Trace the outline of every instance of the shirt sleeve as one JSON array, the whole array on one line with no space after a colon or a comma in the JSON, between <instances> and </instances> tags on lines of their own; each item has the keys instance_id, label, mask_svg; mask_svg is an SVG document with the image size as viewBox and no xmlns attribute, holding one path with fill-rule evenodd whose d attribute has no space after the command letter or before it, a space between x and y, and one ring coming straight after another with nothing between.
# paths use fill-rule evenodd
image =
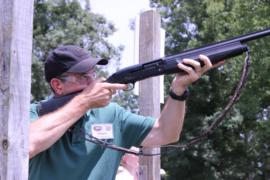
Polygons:
<instances>
[{"instance_id":1,"label":"shirt sleeve","mask_svg":"<svg viewBox=\"0 0 270 180\"><path fill-rule=\"evenodd\" d=\"M37 109L37 105L38 104L35 103L31 104L30 109L30 122L35 121L37 118L38 120L39 115L38 117Z\"/></svg>"},{"instance_id":2,"label":"shirt sleeve","mask_svg":"<svg viewBox=\"0 0 270 180\"><path fill-rule=\"evenodd\" d=\"M151 117L147 117L135 114L128 111L123 108L119 107L119 114L118 112L119 117L121 120L121 130L123 134L125 146L128 148L130 148L132 146L139 146L148 134L154 125L155 119Z\"/></svg>"}]
</instances>

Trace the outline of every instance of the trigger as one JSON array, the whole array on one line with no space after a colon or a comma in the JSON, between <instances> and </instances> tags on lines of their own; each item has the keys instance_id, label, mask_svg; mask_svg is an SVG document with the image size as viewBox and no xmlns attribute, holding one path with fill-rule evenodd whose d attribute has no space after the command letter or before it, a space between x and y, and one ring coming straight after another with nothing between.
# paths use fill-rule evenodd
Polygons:
<instances>
[{"instance_id":1,"label":"trigger","mask_svg":"<svg viewBox=\"0 0 270 180\"><path fill-rule=\"evenodd\" d=\"M127 88L123 90L125 91L129 91L133 89L134 89L134 87L135 83L129 83L128 85L127 83Z\"/></svg>"}]
</instances>

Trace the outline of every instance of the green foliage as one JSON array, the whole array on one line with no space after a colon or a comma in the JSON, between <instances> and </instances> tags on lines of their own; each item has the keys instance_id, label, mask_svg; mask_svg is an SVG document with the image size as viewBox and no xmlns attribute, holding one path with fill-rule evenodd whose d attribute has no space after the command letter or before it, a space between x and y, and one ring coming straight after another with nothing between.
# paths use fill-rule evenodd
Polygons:
<instances>
[{"instance_id":1,"label":"green foliage","mask_svg":"<svg viewBox=\"0 0 270 180\"><path fill-rule=\"evenodd\" d=\"M49 51L60 45L71 44L78 45L90 51L93 56L108 57L120 60L119 59L121 48L116 48L107 42L107 38L115 32L116 30L112 23L107 22L105 18L99 15L91 13L88 1L86 1L86 8L81 7L81 4L76 0L35 0L33 39L33 51L32 74L32 94L33 100L39 100L48 95L49 91L48 84L44 81L43 63Z\"/></svg>"},{"instance_id":2,"label":"green foliage","mask_svg":"<svg viewBox=\"0 0 270 180\"><path fill-rule=\"evenodd\" d=\"M92 13L90 7L90 1L84 0L85 6L83 9L80 2L76 0L35 0L34 20L33 39L33 51L32 74L32 101L43 99L48 96L50 92L50 88L44 77L43 63L49 51L60 45L71 44L78 45L88 50L92 56L104 57L119 61L120 59L120 54L123 49L123 46L115 47L107 41L107 38L113 34L116 30L113 24L100 15ZM121 105L132 111L137 112L138 110L138 106L136 101L137 97L131 92L121 93L113 99ZM98 69L98 77L107 77L108 75L105 69ZM113 64L118 64L118 62Z\"/></svg>"},{"instance_id":3,"label":"green foliage","mask_svg":"<svg viewBox=\"0 0 270 180\"><path fill-rule=\"evenodd\" d=\"M261 39L248 43L251 50L251 59L252 61L248 81L238 103L236 104L220 127L205 141L184 151L177 151L171 152L164 150L162 158L162 165L167 171L170 179L266 179L270 178L269 134L270 80L269 76L270 58L269 43L270 37ZM269 1L264 1L252 0L248 1L240 0L175 0L152 0L152 6L157 7L163 18L163 25L166 30L166 54L176 54L183 50L204 45L265 28L270 26L270 19L269 21L270 10ZM191 87L191 95L188 101L187 115L180 142L185 142L205 131L222 110L233 89L239 78L245 55L230 59L223 67L213 70L208 73ZM166 79L165 85L167 90L172 78L171 76Z\"/></svg>"}]
</instances>

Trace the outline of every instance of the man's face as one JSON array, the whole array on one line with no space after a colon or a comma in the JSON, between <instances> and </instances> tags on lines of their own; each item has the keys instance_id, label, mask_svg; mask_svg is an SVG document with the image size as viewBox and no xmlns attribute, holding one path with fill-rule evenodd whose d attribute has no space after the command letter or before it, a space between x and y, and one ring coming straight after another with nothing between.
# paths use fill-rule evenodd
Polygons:
<instances>
[{"instance_id":1,"label":"man's face","mask_svg":"<svg viewBox=\"0 0 270 180\"><path fill-rule=\"evenodd\" d=\"M69 73L71 72L64 73L60 76L57 78L61 80L62 84L62 91L61 95L65 95L70 93L82 90L92 83L95 79L96 78L96 74L95 69L92 69L85 73Z\"/></svg>"}]
</instances>

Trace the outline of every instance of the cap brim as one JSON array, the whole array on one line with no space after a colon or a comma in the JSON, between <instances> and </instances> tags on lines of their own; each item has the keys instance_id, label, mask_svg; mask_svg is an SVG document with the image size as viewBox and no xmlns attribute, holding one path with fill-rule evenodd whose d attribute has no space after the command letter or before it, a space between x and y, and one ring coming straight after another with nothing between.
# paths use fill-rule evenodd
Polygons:
<instances>
[{"instance_id":1,"label":"cap brim","mask_svg":"<svg viewBox=\"0 0 270 180\"><path fill-rule=\"evenodd\" d=\"M65 72L83 73L87 72L95 67L95 65L104 65L108 64L108 60L107 59L99 58L100 59L96 58L90 58L83 60L72 67Z\"/></svg>"}]
</instances>

